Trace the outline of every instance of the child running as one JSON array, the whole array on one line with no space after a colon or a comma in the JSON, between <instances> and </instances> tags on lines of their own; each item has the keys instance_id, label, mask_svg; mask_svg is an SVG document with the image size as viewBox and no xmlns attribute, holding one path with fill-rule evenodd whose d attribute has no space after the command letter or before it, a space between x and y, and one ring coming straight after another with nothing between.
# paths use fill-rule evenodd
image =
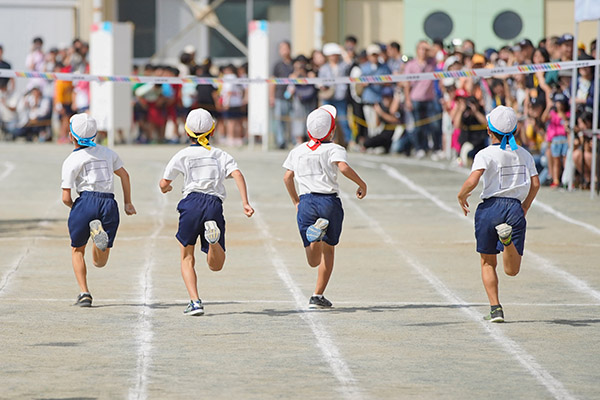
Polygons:
<instances>
[{"instance_id":1,"label":"child running","mask_svg":"<svg viewBox=\"0 0 600 400\"><path fill-rule=\"evenodd\" d=\"M190 302L183 314L194 316L204 314L203 304L198 294L194 252L197 239L200 235L201 249L206 254L208 266L213 271L221 271L225 261L225 222L222 203L227 195L223 183L226 178L233 178L239 190L245 215L251 217L254 212L248 201L246 182L234 159L226 152L210 146L208 138L215 130L215 121L207 110L199 108L191 111L186 118L185 129L193 144L175 154L168 164L159 185L162 192L166 193L172 190L171 182L181 173L184 179L183 198L179 203L177 208L180 214L178 231L176 235L181 247L181 273L190 298Z\"/></svg>"},{"instance_id":2,"label":"child running","mask_svg":"<svg viewBox=\"0 0 600 400\"><path fill-rule=\"evenodd\" d=\"M311 267L319 267L316 288L309 301L309 308L332 308L332 303L323 296L325 290L333 270L335 246L338 244L341 233L344 213L338 193L337 170L358 185L356 196L360 199L365 198L367 191L367 185L347 163L346 149L331 142L335 129L336 108L331 105L325 105L309 113L307 120L307 131L310 141L299 145L290 152L283 165L287 170L284 176L284 182L291 199L297 210L297 222L305 249L308 263ZM295 188L294 177L298 183L300 196Z\"/></svg>"},{"instance_id":3,"label":"child running","mask_svg":"<svg viewBox=\"0 0 600 400\"><path fill-rule=\"evenodd\" d=\"M124 208L127 215L137 214L131 200L131 188L129 175L125 169L121 160L115 152L94 142L97 132L95 120L84 113L71 116L69 139L75 144L75 149L64 162L62 168L62 202L71 209L68 220L68 226L71 239L73 269L81 291L74 305L82 307L91 307L93 300L87 285L87 271L84 257L86 246L91 234L93 244L93 262L96 267L100 268L105 266L115 239L120 220L118 206L114 198L113 173L121 178L124 197ZM71 189L75 189L79 196L73 203Z\"/></svg>"},{"instance_id":4,"label":"child running","mask_svg":"<svg viewBox=\"0 0 600 400\"><path fill-rule=\"evenodd\" d=\"M475 233L478 252L481 258L481 271L483 283L491 306L490 314L484 319L494 322L504 322L504 313L498 297L497 254L504 250L503 257L504 272L510 276L515 276L519 273L524 247L526 227L526 215L540 187L538 175L533 158L530 153L517 145L513 135L517 127L517 118L513 108L498 106L487 116L488 132L492 144L476 154L472 167L472 172L463 185L458 194L458 201L465 215L469 212L468 197L477 186L480 178L483 178L483 191L481 195L483 202L478 205L475 217ZM508 142L510 149L505 148Z\"/></svg>"}]
</instances>

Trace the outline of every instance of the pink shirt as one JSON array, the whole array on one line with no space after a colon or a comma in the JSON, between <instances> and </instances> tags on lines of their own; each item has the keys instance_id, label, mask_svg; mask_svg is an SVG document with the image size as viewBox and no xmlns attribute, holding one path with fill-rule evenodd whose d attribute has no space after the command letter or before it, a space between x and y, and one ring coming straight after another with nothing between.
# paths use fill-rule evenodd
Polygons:
<instances>
[{"instance_id":1,"label":"pink shirt","mask_svg":"<svg viewBox=\"0 0 600 400\"><path fill-rule=\"evenodd\" d=\"M551 110L549 114L549 122L547 127L547 131L546 138L547 142L551 142L554 137L563 136L567 137L566 131L564 125L565 122L555 110ZM569 118L571 112L567 112L565 117Z\"/></svg>"},{"instance_id":2,"label":"pink shirt","mask_svg":"<svg viewBox=\"0 0 600 400\"><path fill-rule=\"evenodd\" d=\"M410 99L413 101L431 101L435 100L434 81L429 81L419 81L411 82ZM404 70L404 74L413 74L429 72L435 72L435 60L431 58L421 65L416 58L406 63Z\"/></svg>"}]
</instances>

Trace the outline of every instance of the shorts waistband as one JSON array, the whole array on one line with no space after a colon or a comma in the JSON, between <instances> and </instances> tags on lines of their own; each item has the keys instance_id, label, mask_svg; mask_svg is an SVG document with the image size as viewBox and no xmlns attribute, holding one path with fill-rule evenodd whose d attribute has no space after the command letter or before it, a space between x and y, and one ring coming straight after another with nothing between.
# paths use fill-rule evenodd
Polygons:
<instances>
[{"instance_id":1,"label":"shorts waistband","mask_svg":"<svg viewBox=\"0 0 600 400\"><path fill-rule=\"evenodd\" d=\"M493 202L497 201L514 202L521 204L521 202L519 199L507 197L492 197L484 199L483 198L483 202L488 202L492 201Z\"/></svg>"},{"instance_id":2,"label":"shorts waistband","mask_svg":"<svg viewBox=\"0 0 600 400\"><path fill-rule=\"evenodd\" d=\"M320 197L338 197L338 193L325 193L309 192L299 196L301 197L305 195L308 195Z\"/></svg>"},{"instance_id":3,"label":"shorts waistband","mask_svg":"<svg viewBox=\"0 0 600 400\"><path fill-rule=\"evenodd\" d=\"M193 197L215 200L221 203L223 202L222 199L215 195L213 195L201 192L191 192L185 197L188 198L195 198Z\"/></svg>"},{"instance_id":4,"label":"shorts waistband","mask_svg":"<svg viewBox=\"0 0 600 400\"><path fill-rule=\"evenodd\" d=\"M80 193L80 197L92 197L105 198L109 198L114 199L114 194L112 193L103 192L91 191L84 191Z\"/></svg>"}]
</instances>

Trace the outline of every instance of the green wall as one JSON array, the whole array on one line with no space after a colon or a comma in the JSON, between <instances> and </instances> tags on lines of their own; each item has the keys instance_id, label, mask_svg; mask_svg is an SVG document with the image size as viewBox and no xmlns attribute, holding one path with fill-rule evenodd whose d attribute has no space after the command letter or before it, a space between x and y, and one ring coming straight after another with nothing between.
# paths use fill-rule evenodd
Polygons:
<instances>
[{"instance_id":1,"label":"green wall","mask_svg":"<svg viewBox=\"0 0 600 400\"><path fill-rule=\"evenodd\" d=\"M442 11L449 15L453 22L453 29L449 36L444 39L444 43L448 44L453 38L472 39L476 45L476 51L480 52L489 47L498 48L506 44L512 44L528 37L535 45L543 37L544 29L544 0L408 0L404 0L404 37L403 50L409 55L414 56L417 41L428 38L424 30L424 22L429 14L438 11ZM520 34L513 39L505 40L496 36L493 29L494 17L505 11L512 11L518 14L521 18L523 26Z\"/></svg>"}]
</instances>

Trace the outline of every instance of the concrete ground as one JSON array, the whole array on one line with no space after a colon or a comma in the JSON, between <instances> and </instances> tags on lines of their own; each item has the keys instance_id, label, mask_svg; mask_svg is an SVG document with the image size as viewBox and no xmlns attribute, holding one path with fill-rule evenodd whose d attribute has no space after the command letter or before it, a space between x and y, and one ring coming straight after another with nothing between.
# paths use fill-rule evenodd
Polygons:
<instances>
[{"instance_id":1,"label":"concrete ground","mask_svg":"<svg viewBox=\"0 0 600 400\"><path fill-rule=\"evenodd\" d=\"M475 247L472 216L462 217L455 195L468 173L445 164L397 157L349 154L349 161L368 184L368 196L359 202L353 195L355 186L341 176L345 214L344 229L327 295L334 304L333 310L308 311L307 303L315 285L316 271L307 266L295 221L295 211L282 183L284 152L231 151L246 176L255 217L245 218L234 182L227 181L227 262L221 273L208 270L202 253L196 252L200 294L205 304L206 316L184 317L187 294L180 275L176 209L182 180L175 181L175 191L163 196L156 185L167 162L179 146L133 146L116 148L132 177L136 216L128 217L122 212L120 229L107 268L95 269L88 258L88 278L95 306L86 310L71 306L78 292L71 264L67 225L68 210L60 201L60 168L71 147L34 144L1 144L0 153L0 399L208 398L217 399L394 399L398 398L499 399L599 399L600 321L597 311L600 300L600 225L599 200L590 200L588 192L569 193L543 188L528 216L526 251L520 275L514 278L500 274L500 293L507 323L490 324L481 320L488 308ZM116 197L122 205L122 193L117 179ZM479 198L473 195L470 208L474 211Z\"/></svg>"}]
</instances>

